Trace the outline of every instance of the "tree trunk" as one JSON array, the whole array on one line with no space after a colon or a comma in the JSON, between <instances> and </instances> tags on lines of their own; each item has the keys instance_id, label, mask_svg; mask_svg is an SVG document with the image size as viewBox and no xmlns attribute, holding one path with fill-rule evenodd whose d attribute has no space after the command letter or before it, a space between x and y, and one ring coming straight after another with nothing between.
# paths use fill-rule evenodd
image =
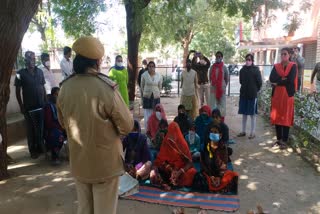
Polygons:
<instances>
[{"instance_id":1,"label":"tree trunk","mask_svg":"<svg viewBox=\"0 0 320 214\"><path fill-rule=\"evenodd\" d=\"M36 11L41 0L2 0L0 3L0 69L0 132L3 138L3 141L0 145L0 180L8 177L7 164L7 160L6 155L8 138L7 134L6 117L6 111L8 100L9 100L10 90L9 83L10 85L10 79L15 61L24 35L28 28L30 22Z\"/></svg>"},{"instance_id":2,"label":"tree trunk","mask_svg":"<svg viewBox=\"0 0 320 214\"><path fill-rule=\"evenodd\" d=\"M183 67L186 67L186 61L189 54L189 46L192 41L192 40L194 36L194 34L192 30L189 30L187 34L185 36L181 41L181 43L183 50Z\"/></svg>"},{"instance_id":3,"label":"tree trunk","mask_svg":"<svg viewBox=\"0 0 320 214\"><path fill-rule=\"evenodd\" d=\"M128 50L128 65L129 81L128 85L129 99L131 105L133 104L135 97L135 89L138 73L138 59L139 45L143 28L143 10L150 2L150 0L142 0L138 1L130 0L125 1L126 17L127 32Z\"/></svg>"},{"instance_id":4,"label":"tree trunk","mask_svg":"<svg viewBox=\"0 0 320 214\"><path fill-rule=\"evenodd\" d=\"M129 4L131 3L125 5L126 11L127 38L128 44L128 66L129 80L128 87L129 97L130 103L134 101L135 95L135 85L137 77L138 71L138 56L139 46L141 35L141 30L140 32L135 29L134 28L135 24L136 14L139 11L135 11L135 9L133 3Z\"/></svg>"}]
</instances>

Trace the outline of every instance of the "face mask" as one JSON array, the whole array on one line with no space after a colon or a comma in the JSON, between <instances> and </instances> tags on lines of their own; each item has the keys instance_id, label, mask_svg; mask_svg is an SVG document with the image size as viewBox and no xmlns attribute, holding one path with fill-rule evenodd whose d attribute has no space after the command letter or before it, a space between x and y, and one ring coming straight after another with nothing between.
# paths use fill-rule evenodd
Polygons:
<instances>
[{"instance_id":1,"label":"face mask","mask_svg":"<svg viewBox=\"0 0 320 214\"><path fill-rule=\"evenodd\" d=\"M140 134L137 132L131 132L130 134L129 132L129 137L133 137L134 138L138 136Z\"/></svg>"},{"instance_id":2,"label":"face mask","mask_svg":"<svg viewBox=\"0 0 320 214\"><path fill-rule=\"evenodd\" d=\"M195 138L195 132L190 130L189 133L189 140L190 144L194 144Z\"/></svg>"},{"instance_id":3,"label":"face mask","mask_svg":"<svg viewBox=\"0 0 320 214\"><path fill-rule=\"evenodd\" d=\"M179 115L177 116L181 117L185 116L185 113L181 112L177 114Z\"/></svg>"},{"instance_id":4,"label":"face mask","mask_svg":"<svg viewBox=\"0 0 320 214\"><path fill-rule=\"evenodd\" d=\"M216 58L216 63L221 63L222 62L222 58Z\"/></svg>"},{"instance_id":5,"label":"face mask","mask_svg":"<svg viewBox=\"0 0 320 214\"><path fill-rule=\"evenodd\" d=\"M156 114L157 119L160 120L162 119L161 114L161 112L157 111Z\"/></svg>"},{"instance_id":6,"label":"face mask","mask_svg":"<svg viewBox=\"0 0 320 214\"><path fill-rule=\"evenodd\" d=\"M201 65L205 65L206 63L206 61L202 59L201 58L200 63Z\"/></svg>"},{"instance_id":7,"label":"face mask","mask_svg":"<svg viewBox=\"0 0 320 214\"><path fill-rule=\"evenodd\" d=\"M252 65L252 61L246 61L246 66L251 66Z\"/></svg>"},{"instance_id":8,"label":"face mask","mask_svg":"<svg viewBox=\"0 0 320 214\"><path fill-rule=\"evenodd\" d=\"M50 67L50 61L46 61L45 64L46 67Z\"/></svg>"},{"instance_id":9,"label":"face mask","mask_svg":"<svg viewBox=\"0 0 320 214\"><path fill-rule=\"evenodd\" d=\"M220 136L219 133L210 133L209 137L211 141L216 142L218 142L220 140Z\"/></svg>"},{"instance_id":10,"label":"face mask","mask_svg":"<svg viewBox=\"0 0 320 214\"><path fill-rule=\"evenodd\" d=\"M160 132L165 134L166 136L167 132L167 129L161 129Z\"/></svg>"},{"instance_id":11,"label":"face mask","mask_svg":"<svg viewBox=\"0 0 320 214\"><path fill-rule=\"evenodd\" d=\"M52 96L51 100L52 102L52 103L56 104L57 98L56 96Z\"/></svg>"},{"instance_id":12,"label":"face mask","mask_svg":"<svg viewBox=\"0 0 320 214\"><path fill-rule=\"evenodd\" d=\"M115 64L119 67L122 67L123 65L123 63L122 62L118 62Z\"/></svg>"}]
</instances>

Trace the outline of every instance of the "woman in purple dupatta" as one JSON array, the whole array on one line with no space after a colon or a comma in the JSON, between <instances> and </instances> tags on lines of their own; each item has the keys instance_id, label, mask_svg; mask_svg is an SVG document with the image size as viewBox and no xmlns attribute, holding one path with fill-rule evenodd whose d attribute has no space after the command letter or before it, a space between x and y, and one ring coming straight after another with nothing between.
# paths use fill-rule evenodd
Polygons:
<instances>
[{"instance_id":1,"label":"woman in purple dupatta","mask_svg":"<svg viewBox=\"0 0 320 214\"><path fill-rule=\"evenodd\" d=\"M141 128L139 123L136 119L134 122L134 127L132 131L122 141L123 145L123 149L125 153L125 170L133 177L139 180L144 180L148 178L150 173L152 164L151 161L151 156L148 148L146 135L141 133Z\"/></svg>"}]
</instances>

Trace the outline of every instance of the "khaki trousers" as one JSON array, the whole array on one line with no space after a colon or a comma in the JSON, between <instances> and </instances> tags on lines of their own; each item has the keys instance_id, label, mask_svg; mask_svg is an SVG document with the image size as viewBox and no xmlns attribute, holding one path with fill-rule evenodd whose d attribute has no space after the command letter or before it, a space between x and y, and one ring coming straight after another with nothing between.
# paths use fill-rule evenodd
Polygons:
<instances>
[{"instance_id":1,"label":"khaki trousers","mask_svg":"<svg viewBox=\"0 0 320 214\"><path fill-rule=\"evenodd\" d=\"M78 209L77 214L116 214L118 199L118 195L119 177L117 176L106 181L107 182L96 184L92 184L82 183L76 180L76 186L78 202Z\"/></svg>"},{"instance_id":2,"label":"khaki trousers","mask_svg":"<svg viewBox=\"0 0 320 214\"><path fill-rule=\"evenodd\" d=\"M204 104L209 105L209 100L210 86L207 82L207 84L200 84L198 89L198 93L200 106L201 108Z\"/></svg>"}]
</instances>

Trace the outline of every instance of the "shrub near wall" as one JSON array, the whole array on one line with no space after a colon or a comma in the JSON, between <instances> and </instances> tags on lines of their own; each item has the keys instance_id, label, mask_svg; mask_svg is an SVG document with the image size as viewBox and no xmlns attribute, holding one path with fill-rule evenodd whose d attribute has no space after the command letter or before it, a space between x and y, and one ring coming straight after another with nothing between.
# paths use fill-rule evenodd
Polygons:
<instances>
[{"instance_id":1,"label":"shrub near wall","mask_svg":"<svg viewBox=\"0 0 320 214\"><path fill-rule=\"evenodd\" d=\"M292 148L304 158L311 162L317 169L320 173L320 94L301 94L295 93L295 109L294 126L290 133L290 139L289 143L291 144ZM271 84L267 82L263 86L259 94L258 102L260 111L261 111L265 118L270 119L271 96L272 90Z\"/></svg>"}]
</instances>

